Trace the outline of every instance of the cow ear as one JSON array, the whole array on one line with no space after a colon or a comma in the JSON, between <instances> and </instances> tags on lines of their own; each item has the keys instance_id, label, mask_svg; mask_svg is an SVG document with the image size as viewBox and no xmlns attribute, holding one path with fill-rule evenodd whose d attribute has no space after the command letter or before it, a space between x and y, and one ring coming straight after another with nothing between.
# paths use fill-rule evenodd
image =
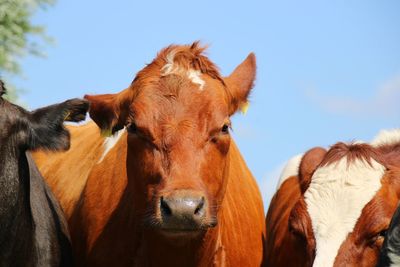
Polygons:
<instances>
[{"instance_id":1,"label":"cow ear","mask_svg":"<svg viewBox=\"0 0 400 267\"><path fill-rule=\"evenodd\" d=\"M98 126L100 128L102 135L108 136L123 128L126 122L126 119L129 112L129 105L131 101L129 88L117 94L88 95L83 96L90 102L90 108L89 112L90 116Z\"/></svg>"},{"instance_id":2,"label":"cow ear","mask_svg":"<svg viewBox=\"0 0 400 267\"><path fill-rule=\"evenodd\" d=\"M306 152L303 157L300 164L299 171L300 186L303 194L307 189L311 181L311 178L314 172L320 164L325 156L327 151L323 148L319 147L315 147Z\"/></svg>"},{"instance_id":3,"label":"cow ear","mask_svg":"<svg viewBox=\"0 0 400 267\"><path fill-rule=\"evenodd\" d=\"M245 113L247 109L248 105L248 97L252 88L253 87L256 75L256 58L254 53L250 53L246 59L231 73L231 75L225 78L224 81L227 87L228 91L229 111L230 115L234 114L239 108Z\"/></svg>"},{"instance_id":4,"label":"cow ear","mask_svg":"<svg viewBox=\"0 0 400 267\"><path fill-rule=\"evenodd\" d=\"M6 89L3 81L1 79L0 82L0 97L1 97L6 93Z\"/></svg>"},{"instance_id":5,"label":"cow ear","mask_svg":"<svg viewBox=\"0 0 400 267\"><path fill-rule=\"evenodd\" d=\"M59 104L53 105L38 109L30 113L29 117L26 124L28 129L27 134L28 140L25 139L27 149L32 150L40 149L53 150L65 150L69 148L70 144L70 137L69 133L64 126L64 121L69 121L78 122L84 120L89 107L88 101L81 99L71 99Z\"/></svg>"}]
</instances>

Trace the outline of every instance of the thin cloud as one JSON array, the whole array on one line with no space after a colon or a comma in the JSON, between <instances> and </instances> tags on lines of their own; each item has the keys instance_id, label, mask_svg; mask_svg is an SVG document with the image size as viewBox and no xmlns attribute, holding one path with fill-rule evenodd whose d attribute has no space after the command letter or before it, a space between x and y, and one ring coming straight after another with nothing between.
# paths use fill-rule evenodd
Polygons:
<instances>
[{"instance_id":1,"label":"thin cloud","mask_svg":"<svg viewBox=\"0 0 400 267\"><path fill-rule=\"evenodd\" d=\"M322 95L320 91L312 89L306 91L306 95L315 103L323 109L331 113L338 114L342 114L360 117L378 116L395 117L400 116L400 110L399 106L400 96L400 74L397 74L386 81L379 86L372 97L368 99L361 99L351 98L344 96L332 96Z\"/></svg>"}]
</instances>

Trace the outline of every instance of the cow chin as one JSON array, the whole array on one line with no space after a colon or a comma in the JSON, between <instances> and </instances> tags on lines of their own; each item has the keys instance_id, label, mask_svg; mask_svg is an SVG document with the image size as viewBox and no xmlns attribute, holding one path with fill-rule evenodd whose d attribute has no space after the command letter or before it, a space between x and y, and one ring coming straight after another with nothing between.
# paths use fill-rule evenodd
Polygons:
<instances>
[{"instance_id":1,"label":"cow chin","mask_svg":"<svg viewBox=\"0 0 400 267\"><path fill-rule=\"evenodd\" d=\"M165 237L169 239L194 239L202 236L207 230L216 226L217 224L217 220L213 215L209 218L204 218L200 220L196 220L196 218L187 217L183 216L172 216L174 217L160 215L162 216L158 216L152 220L151 228L160 235Z\"/></svg>"},{"instance_id":2,"label":"cow chin","mask_svg":"<svg viewBox=\"0 0 400 267\"><path fill-rule=\"evenodd\" d=\"M210 220L213 222L199 224L193 223L189 223L185 225L168 222L164 222L160 224L160 226L157 230L158 233L165 238L178 243L179 245L179 240L182 242L189 240L200 238L206 233L208 229L215 227L217 224L217 220Z\"/></svg>"},{"instance_id":3,"label":"cow chin","mask_svg":"<svg viewBox=\"0 0 400 267\"><path fill-rule=\"evenodd\" d=\"M205 231L204 229L197 230L193 230L185 231L173 229L159 229L158 233L167 240L169 240L177 244L178 245L182 243L184 244L187 241L200 238L204 235Z\"/></svg>"}]
</instances>

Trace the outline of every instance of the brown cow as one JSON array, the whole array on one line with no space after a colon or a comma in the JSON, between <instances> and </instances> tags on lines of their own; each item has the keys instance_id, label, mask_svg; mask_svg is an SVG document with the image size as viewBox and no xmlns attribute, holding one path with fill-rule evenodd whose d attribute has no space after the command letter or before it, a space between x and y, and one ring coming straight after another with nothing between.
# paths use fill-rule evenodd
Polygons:
<instances>
[{"instance_id":1,"label":"brown cow","mask_svg":"<svg viewBox=\"0 0 400 267\"><path fill-rule=\"evenodd\" d=\"M265 266L283 267L290 266L338 267L343 266L375 266L381 249L385 234L400 197L400 131L395 131L391 133L384 133L371 144L359 143L349 144L339 143L333 146L327 151L322 148L313 148L302 157L290 162L291 166L286 169L298 170L283 181L271 202L266 218L267 236L265 255L266 262Z\"/></svg>"},{"instance_id":2,"label":"brown cow","mask_svg":"<svg viewBox=\"0 0 400 267\"><path fill-rule=\"evenodd\" d=\"M72 143L71 150L63 154L36 154L36 160L42 172L61 203L68 217L75 256L80 266L261 266L263 239L265 225L262 201L257 185L229 134L230 122L229 117L246 104L255 76L255 57L252 53L229 77L223 78L213 63L203 55L203 49L197 42L192 45L170 46L162 50L152 62L139 72L130 86L119 93L86 97L91 103L90 115L95 122L79 127L71 127ZM104 138L99 135L98 126L105 133L113 133L112 137Z\"/></svg>"}]
</instances>

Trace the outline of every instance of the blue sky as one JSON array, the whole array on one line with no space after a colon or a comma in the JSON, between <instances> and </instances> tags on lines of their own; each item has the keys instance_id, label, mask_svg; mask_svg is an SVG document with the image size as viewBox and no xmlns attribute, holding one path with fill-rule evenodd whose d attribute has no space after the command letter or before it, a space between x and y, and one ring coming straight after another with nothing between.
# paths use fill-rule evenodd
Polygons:
<instances>
[{"instance_id":1,"label":"blue sky","mask_svg":"<svg viewBox=\"0 0 400 267\"><path fill-rule=\"evenodd\" d=\"M28 57L22 60L25 79L16 78L14 83L28 92L22 96L23 101L33 108L90 93L118 92L129 84L137 71L152 60L160 49L172 43L190 43L196 39L210 45L208 55L220 68L223 74L228 74L252 51L256 53L258 64L257 82L251 97L251 105L247 115L234 115L234 136L250 168L260 184L266 203L276 187L276 179L285 161L294 155L315 146L328 146L338 141L369 140L381 129L396 128L400 123L400 65L400 2L396 0L374 1L358 0L316 1L210 1L132 1L58 0L57 4L45 12L40 12L34 17L35 22L47 26L49 35L56 39L56 44L46 48L47 59Z\"/></svg>"}]
</instances>

